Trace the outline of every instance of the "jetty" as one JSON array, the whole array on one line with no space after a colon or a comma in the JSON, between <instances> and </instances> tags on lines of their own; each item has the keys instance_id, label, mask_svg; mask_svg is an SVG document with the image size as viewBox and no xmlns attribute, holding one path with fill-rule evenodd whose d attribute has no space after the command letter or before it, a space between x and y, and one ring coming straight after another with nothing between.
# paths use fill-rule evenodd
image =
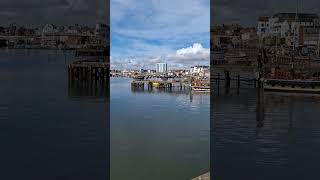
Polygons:
<instances>
[{"instance_id":1,"label":"jetty","mask_svg":"<svg viewBox=\"0 0 320 180\"><path fill-rule=\"evenodd\" d=\"M84 80L107 80L105 79L109 78L109 63L105 62L85 61L76 61L78 62L74 62L68 65L68 69L69 77L73 78L71 79Z\"/></svg>"},{"instance_id":2,"label":"jetty","mask_svg":"<svg viewBox=\"0 0 320 180\"><path fill-rule=\"evenodd\" d=\"M78 49L75 51L75 55L76 57L85 56L102 56L109 55L108 51L104 52L106 51L100 48L84 48L82 49Z\"/></svg>"},{"instance_id":3,"label":"jetty","mask_svg":"<svg viewBox=\"0 0 320 180\"><path fill-rule=\"evenodd\" d=\"M68 65L68 72L70 78L71 76L71 79L82 80L105 80L109 79L110 64L109 59L109 52L108 48L101 47L97 48L92 48L77 50L74 55L78 58Z\"/></svg>"},{"instance_id":4,"label":"jetty","mask_svg":"<svg viewBox=\"0 0 320 180\"><path fill-rule=\"evenodd\" d=\"M149 80L133 80L131 83L132 88L143 88L147 87L149 89L156 88L167 89L178 88L182 89L191 88L191 87L190 83L186 82L172 81L167 81Z\"/></svg>"}]
</instances>

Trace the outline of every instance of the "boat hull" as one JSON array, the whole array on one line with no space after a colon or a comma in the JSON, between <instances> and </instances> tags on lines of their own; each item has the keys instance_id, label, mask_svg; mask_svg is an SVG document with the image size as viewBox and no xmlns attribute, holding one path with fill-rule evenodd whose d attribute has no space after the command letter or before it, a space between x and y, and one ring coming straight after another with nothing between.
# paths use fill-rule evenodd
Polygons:
<instances>
[{"instance_id":1,"label":"boat hull","mask_svg":"<svg viewBox=\"0 0 320 180\"><path fill-rule=\"evenodd\" d=\"M192 91L197 92L210 92L210 88L204 87L192 87Z\"/></svg>"},{"instance_id":2,"label":"boat hull","mask_svg":"<svg viewBox=\"0 0 320 180\"><path fill-rule=\"evenodd\" d=\"M160 83L156 82L154 82L151 84L155 87L160 87Z\"/></svg>"},{"instance_id":3,"label":"boat hull","mask_svg":"<svg viewBox=\"0 0 320 180\"><path fill-rule=\"evenodd\" d=\"M264 81L264 90L269 91L274 91L289 92L308 93L320 93L320 90L319 81L310 81L296 80L298 81L292 80L278 80L272 79L274 80L268 80Z\"/></svg>"},{"instance_id":4,"label":"boat hull","mask_svg":"<svg viewBox=\"0 0 320 180\"><path fill-rule=\"evenodd\" d=\"M264 90L269 91L275 91L290 92L294 92L309 93L320 93L320 88L313 89L311 88L297 88L285 87L273 86L275 87L270 86L266 86L265 85Z\"/></svg>"}]
</instances>

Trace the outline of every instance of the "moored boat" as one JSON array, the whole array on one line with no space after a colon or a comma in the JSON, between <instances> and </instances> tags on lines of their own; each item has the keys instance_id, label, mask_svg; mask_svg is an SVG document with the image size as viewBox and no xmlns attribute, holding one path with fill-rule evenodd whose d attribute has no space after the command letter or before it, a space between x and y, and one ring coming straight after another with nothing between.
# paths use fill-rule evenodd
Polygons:
<instances>
[{"instance_id":1,"label":"moored boat","mask_svg":"<svg viewBox=\"0 0 320 180\"><path fill-rule=\"evenodd\" d=\"M160 87L160 83L158 82L152 82L152 85L155 87Z\"/></svg>"},{"instance_id":2,"label":"moored boat","mask_svg":"<svg viewBox=\"0 0 320 180\"><path fill-rule=\"evenodd\" d=\"M210 86L192 86L191 89L192 87L192 91L199 92L210 92Z\"/></svg>"},{"instance_id":3,"label":"moored boat","mask_svg":"<svg viewBox=\"0 0 320 180\"><path fill-rule=\"evenodd\" d=\"M144 80L145 78L145 76L136 76L134 77L133 78L133 79L138 80Z\"/></svg>"},{"instance_id":4,"label":"moored boat","mask_svg":"<svg viewBox=\"0 0 320 180\"><path fill-rule=\"evenodd\" d=\"M320 81L310 80L292 80L274 79L265 79L263 82L264 86L264 90L277 91L296 92L305 92L316 93L320 93Z\"/></svg>"}]
</instances>

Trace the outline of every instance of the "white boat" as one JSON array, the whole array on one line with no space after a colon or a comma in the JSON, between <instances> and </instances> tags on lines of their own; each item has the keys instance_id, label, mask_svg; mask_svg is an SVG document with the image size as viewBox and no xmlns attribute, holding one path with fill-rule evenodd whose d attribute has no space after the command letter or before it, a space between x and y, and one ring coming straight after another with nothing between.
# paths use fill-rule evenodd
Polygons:
<instances>
[{"instance_id":1,"label":"white boat","mask_svg":"<svg viewBox=\"0 0 320 180\"><path fill-rule=\"evenodd\" d=\"M199 92L210 92L210 86L192 86L191 89L192 87L192 91Z\"/></svg>"},{"instance_id":2,"label":"white boat","mask_svg":"<svg viewBox=\"0 0 320 180\"><path fill-rule=\"evenodd\" d=\"M264 83L264 90L274 91L278 91L295 92L320 93L320 81L310 80L293 80L273 79L265 79L263 85Z\"/></svg>"}]
</instances>

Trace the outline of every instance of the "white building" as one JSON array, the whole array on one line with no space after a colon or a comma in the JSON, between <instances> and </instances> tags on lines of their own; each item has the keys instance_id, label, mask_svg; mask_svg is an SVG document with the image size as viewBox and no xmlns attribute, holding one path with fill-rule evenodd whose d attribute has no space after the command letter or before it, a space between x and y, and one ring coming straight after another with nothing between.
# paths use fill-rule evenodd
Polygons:
<instances>
[{"instance_id":1,"label":"white building","mask_svg":"<svg viewBox=\"0 0 320 180\"><path fill-rule=\"evenodd\" d=\"M51 34L57 33L58 31L57 27L52 24L47 24L43 27L42 31L42 35Z\"/></svg>"},{"instance_id":2,"label":"white building","mask_svg":"<svg viewBox=\"0 0 320 180\"><path fill-rule=\"evenodd\" d=\"M268 35L269 35L269 17L268 17L262 16L264 17L259 17L258 21L257 34L260 37L264 37Z\"/></svg>"},{"instance_id":3,"label":"white building","mask_svg":"<svg viewBox=\"0 0 320 180\"><path fill-rule=\"evenodd\" d=\"M278 13L270 17L259 17L258 22L257 34L261 37L261 36L265 37L266 36L279 36L284 37L289 35L294 29L294 28L299 26L306 27L312 27L319 24L319 17L317 14L291 13Z\"/></svg>"},{"instance_id":4,"label":"white building","mask_svg":"<svg viewBox=\"0 0 320 180\"><path fill-rule=\"evenodd\" d=\"M156 72L159 73L167 73L168 69L167 68L167 64L165 63L157 63L156 66Z\"/></svg>"},{"instance_id":5,"label":"white building","mask_svg":"<svg viewBox=\"0 0 320 180\"><path fill-rule=\"evenodd\" d=\"M317 28L318 30L320 19L317 14L295 13L278 13L270 17L260 17L258 21L257 34L260 37L277 37L286 38L287 45L311 45L308 43L314 43L314 39L315 35L309 32L318 32Z\"/></svg>"},{"instance_id":6,"label":"white building","mask_svg":"<svg viewBox=\"0 0 320 180\"><path fill-rule=\"evenodd\" d=\"M209 66L194 66L190 68L190 73L192 74L196 74L197 73L198 74L203 73L207 71L209 71Z\"/></svg>"}]
</instances>

